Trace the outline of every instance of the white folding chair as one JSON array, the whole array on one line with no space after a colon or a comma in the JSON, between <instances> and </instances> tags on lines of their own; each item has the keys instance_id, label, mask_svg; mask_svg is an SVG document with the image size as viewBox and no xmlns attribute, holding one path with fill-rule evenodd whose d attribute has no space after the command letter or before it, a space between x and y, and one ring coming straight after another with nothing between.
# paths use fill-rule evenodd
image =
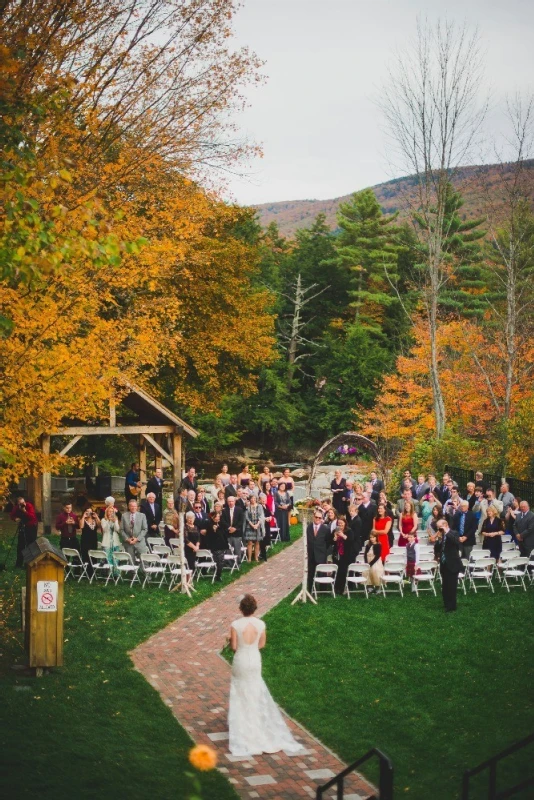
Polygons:
<instances>
[{"instance_id":1,"label":"white folding chair","mask_svg":"<svg viewBox=\"0 0 534 800\"><path fill-rule=\"evenodd\" d=\"M79 551L73 548L62 548L63 555L67 561L67 565L65 573L65 580L66 582L71 575L73 579L77 577L79 583L84 577L90 581L87 571L87 564L82 561ZM78 576L76 574L78 572Z\"/></svg>"},{"instance_id":2,"label":"white folding chair","mask_svg":"<svg viewBox=\"0 0 534 800\"><path fill-rule=\"evenodd\" d=\"M94 578L97 580L105 580L106 587L112 577L112 564L110 564L104 551L100 550L89 550L88 554L93 573L90 579L90 583L92 583Z\"/></svg>"},{"instance_id":3,"label":"white folding chair","mask_svg":"<svg viewBox=\"0 0 534 800\"><path fill-rule=\"evenodd\" d=\"M385 572L380 578L382 593L385 598L387 592L394 592L399 591L403 598L403 585L405 570L404 564L397 564L388 564L384 566ZM386 586L391 588L386 589Z\"/></svg>"},{"instance_id":4,"label":"white folding chair","mask_svg":"<svg viewBox=\"0 0 534 800\"><path fill-rule=\"evenodd\" d=\"M233 546L229 543L229 551L225 552L224 557L224 564L223 569L230 569L232 575L234 570L239 570L240 568L238 557L235 553Z\"/></svg>"},{"instance_id":5,"label":"white folding chair","mask_svg":"<svg viewBox=\"0 0 534 800\"><path fill-rule=\"evenodd\" d=\"M173 556L174 555L180 555L180 539L178 538L172 538L170 539L169 540L169 544L171 548Z\"/></svg>"},{"instance_id":6,"label":"white folding chair","mask_svg":"<svg viewBox=\"0 0 534 800\"><path fill-rule=\"evenodd\" d=\"M474 564L472 564L471 570L469 575L471 589L472 587L477 594L476 584L477 582L490 588L493 594L494 593L494 589L492 580L496 561L494 558L489 557L475 560Z\"/></svg>"},{"instance_id":7,"label":"white folding chair","mask_svg":"<svg viewBox=\"0 0 534 800\"><path fill-rule=\"evenodd\" d=\"M270 531L271 535L271 542L272 544L276 544L280 542L281 541L280 530L278 526L273 526L275 527L271 527Z\"/></svg>"},{"instance_id":8,"label":"white folding chair","mask_svg":"<svg viewBox=\"0 0 534 800\"><path fill-rule=\"evenodd\" d=\"M138 576L139 565L133 563L131 556L128 552L118 551L113 553L114 568L116 572L115 581L115 586L119 581L129 580L131 575L130 587L136 582L140 583L139 574Z\"/></svg>"},{"instance_id":9,"label":"white folding chair","mask_svg":"<svg viewBox=\"0 0 534 800\"><path fill-rule=\"evenodd\" d=\"M530 575L530 580L531 584L534 583L534 552L531 552L527 566L527 575Z\"/></svg>"},{"instance_id":10,"label":"white folding chair","mask_svg":"<svg viewBox=\"0 0 534 800\"><path fill-rule=\"evenodd\" d=\"M416 570L411 581L418 598L420 591L432 591L436 597L435 581L436 573L438 566L437 562L425 562L421 561L416 567Z\"/></svg>"},{"instance_id":11,"label":"white folding chair","mask_svg":"<svg viewBox=\"0 0 534 800\"><path fill-rule=\"evenodd\" d=\"M516 546L514 542L510 540L508 541L503 541L502 544L502 551L512 551L516 550Z\"/></svg>"},{"instance_id":12,"label":"white folding chair","mask_svg":"<svg viewBox=\"0 0 534 800\"><path fill-rule=\"evenodd\" d=\"M390 554L395 555L402 555L402 554L406 555L406 547L398 546L399 545L395 545L390 548Z\"/></svg>"},{"instance_id":13,"label":"white folding chair","mask_svg":"<svg viewBox=\"0 0 534 800\"><path fill-rule=\"evenodd\" d=\"M147 584L158 583L158 577L159 579L159 588L166 580L166 573L167 569L166 564L162 564L159 555L152 553L143 553L140 555L141 561L141 568L144 575L144 580L142 586L143 590Z\"/></svg>"},{"instance_id":14,"label":"white folding chair","mask_svg":"<svg viewBox=\"0 0 534 800\"><path fill-rule=\"evenodd\" d=\"M519 551L515 550L511 550L507 551L502 551L499 560L496 565L496 573L498 578L501 583L502 581L502 572L510 566L510 562L520 557Z\"/></svg>"},{"instance_id":15,"label":"white folding chair","mask_svg":"<svg viewBox=\"0 0 534 800\"><path fill-rule=\"evenodd\" d=\"M512 586L521 586L526 591L525 579L528 578L527 568L529 563L529 558L525 557L519 557L514 559L509 560L506 567L502 573L502 581L508 592Z\"/></svg>"},{"instance_id":16,"label":"white folding chair","mask_svg":"<svg viewBox=\"0 0 534 800\"><path fill-rule=\"evenodd\" d=\"M206 549L199 549L196 554L195 574L194 575L197 581L204 577L212 577L212 583L214 582L217 570L217 566L213 558L211 551Z\"/></svg>"},{"instance_id":17,"label":"white folding chair","mask_svg":"<svg viewBox=\"0 0 534 800\"><path fill-rule=\"evenodd\" d=\"M349 600L351 597L350 592L350 588L352 584L353 591L357 591L358 586L363 588L366 597L368 600L368 589L367 584L370 568L368 564L361 564L353 563L348 566L346 582L344 592Z\"/></svg>"},{"instance_id":18,"label":"white folding chair","mask_svg":"<svg viewBox=\"0 0 534 800\"><path fill-rule=\"evenodd\" d=\"M164 546L165 544L164 538L157 536L151 536L146 538L146 542L150 553L152 553L154 545Z\"/></svg>"},{"instance_id":19,"label":"white folding chair","mask_svg":"<svg viewBox=\"0 0 534 800\"><path fill-rule=\"evenodd\" d=\"M503 544L505 543L509 543L513 541L511 534L502 534L501 541L502 539Z\"/></svg>"},{"instance_id":20,"label":"white folding chair","mask_svg":"<svg viewBox=\"0 0 534 800\"><path fill-rule=\"evenodd\" d=\"M458 584L462 587L464 595L466 595L466 589L465 582L466 574L468 577L469 567L469 560L464 558L461 559L463 565L463 569L459 572L458 577ZM438 572L439 575L439 569Z\"/></svg>"},{"instance_id":21,"label":"white folding chair","mask_svg":"<svg viewBox=\"0 0 534 800\"><path fill-rule=\"evenodd\" d=\"M167 565L167 559L172 553L170 546L157 544L153 545L152 552L155 554L159 555L161 563Z\"/></svg>"},{"instance_id":22,"label":"white folding chair","mask_svg":"<svg viewBox=\"0 0 534 800\"><path fill-rule=\"evenodd\" d=\"M337 564L320 564L316 566L314 577L312 593L317 600L318 593L331 593L335 598L335 580L338 568ZM328 587L321 590L316 587L319 586Z\"/></svg>"},{"instance_id":23,"label":"white folding chair","mask_svg":"<svg viewBox=\"0 0 534 800\"><path fill-rule=\"evenodd\" d=\"M182 565L181 559L179 555L169 555L167 558L167 565L170 576L169 593L175 585L181 583L182 579L183 575L188 583L192 578L193 573L188 567L186 561L186 566Z\"/></svg>"}]
</instances>

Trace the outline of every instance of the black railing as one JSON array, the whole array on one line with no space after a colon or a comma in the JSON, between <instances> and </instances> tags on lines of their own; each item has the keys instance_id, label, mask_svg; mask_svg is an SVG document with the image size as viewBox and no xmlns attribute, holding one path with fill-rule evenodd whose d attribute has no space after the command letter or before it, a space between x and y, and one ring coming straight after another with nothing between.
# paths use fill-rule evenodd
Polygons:
<instances>
[{"instance_id":1,"label":"black railing","mask_svg":"<svg viewBox=\"0 0 534 800\"><path fill-rule=\"evenodd\" d=\"M503 790L497 791L497 766L498 762L510 755L519 751L534 741L534 733L533 733L477 766L464 772L462 787L462 800L469 800L470 794L470 781L473 776L477 775L485 770L489 770L487 800L505 800L512 797L522 790L534 785L534 772L529 778L524 778L513 786Z\"/></svg>"},{"instance_id":2,"label":"black railing","mask_svg":"<svg viewBox=\"0 0 534 800\"><path fill-rule=\"evenodd\" d=\"M534 504L534 481L523 480L512 477L506 477L506 481L509 485L510 492L523 500L527 500L531 505ZM446 465L445 469L457 483L460 490L460 495L465 496L466 487L468 482L475 482L475 471L454 466ZM500 492L500 487L502 483L502 476L493 473L483 472L483 478L484 482L495 491L497 496Z\"/></svg>"},{"instance_id":3,"label":"black railing","mask_svg":"<svg viewBox=\"0 0 534 800\"><path fill-rule=\"evenodd\" d=\"M375 747L355 762L347 767L327 783L317 788L316 795L316 800L322 800L324 792L336 785L337 793L337 800L343 800L344 796L344 779L361 765L375 756L379 759L379 792L378 796L372 794L367 800L393 800L393 764L389 757Z\"/></svg>"}]
</instances>

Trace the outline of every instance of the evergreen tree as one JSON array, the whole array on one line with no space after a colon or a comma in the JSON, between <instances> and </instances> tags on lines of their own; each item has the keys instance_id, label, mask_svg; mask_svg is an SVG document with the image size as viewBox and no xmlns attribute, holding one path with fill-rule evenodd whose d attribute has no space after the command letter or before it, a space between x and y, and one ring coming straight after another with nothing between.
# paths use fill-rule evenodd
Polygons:
<instances>
[{"instance_id":1,"label":"evergreen tree","mask_svg":"<svg viewBox=\"0 0 534 800\"><path fill-rule=\"evenodd\" d=\"M375 332L380 332L386 310L398 300L391 288L390 281L396 283L398 276L397 266L398 254L398 247L396 243L396 229L393 223L397 215L384 216L374 193L370 188L353 194L351 201L340 205L338 216L339 234L335 242L336 256L335 262L340 269L345 269L350 285L351 306L355 308L355 321Z\"/></svg>"}]
</instances>

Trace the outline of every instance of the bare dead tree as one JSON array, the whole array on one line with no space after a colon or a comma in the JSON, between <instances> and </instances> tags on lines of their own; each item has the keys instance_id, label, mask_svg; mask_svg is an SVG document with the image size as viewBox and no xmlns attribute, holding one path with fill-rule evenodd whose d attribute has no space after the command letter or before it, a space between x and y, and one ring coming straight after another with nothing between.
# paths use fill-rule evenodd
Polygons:
<instances>
[{"instance_id":1,"label":"bare dead tree","mask_svg":"<svg viewBox=\"0 0 534 800\"><path fill-rule=\"evenodd\" d=\"M412 185L404 198L417 236L418 258L421 267L417 273L417 282L428 327L430 346L430 374L437 438L442 437L446 426L446 414L440 377L437 338L440 302L443 288L451 278L453 266L447 250L447 235L446 204L448 187L458 167L465 163L477 139L487 108L487 102L479 102L479 91L482 80L483 63L478 32L470 32L466 26L440 20L434 25L418 21L415 42L406 50L398 54L390 70L380 103L397 153L398 168L414 177Z\"/></svg>"}]
</instances>

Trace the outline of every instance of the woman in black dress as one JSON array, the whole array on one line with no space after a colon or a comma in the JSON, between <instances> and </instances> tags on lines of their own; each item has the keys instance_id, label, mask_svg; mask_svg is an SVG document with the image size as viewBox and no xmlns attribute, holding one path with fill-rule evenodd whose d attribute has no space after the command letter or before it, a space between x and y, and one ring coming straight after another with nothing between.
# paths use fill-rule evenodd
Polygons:
<instances>
[{"instance_id":1,"label":"woman in black dress","mask_svg":"<svg viewBox=\"0 0 534 800\"><path fill-rule=\"evenodd\" d=\"M191 511L186 513L185 517L184 534L184 550L189 569L194 572L196 565L196 554L200 547L200 535L199 531L194 524L195 514Z\"/></svg>"},{"instance_id":2,"label":"woman in black dress","mask_svg":"<svg viewBox=\"0 0 534 800\"><path fill-rule=\"evenodd\" d=\"M483 538L483 544L484 548L489 550L492 558L495 558L497 562L500 557L502 549L502 543L503 521L501 520L495 507L489 504L487 511L487 515L482 525L481 531Z\"/></svg>"},{"instance_id":3,"label":"woman in black dress","mask_svg":"<svg viewBox=\"0 0 534 800\"><path fill-rule=\"evenodd\" d=\"M101 527L99 518L90 505L84 512L80 521L81 536L80 543L80 554L83 562L88 564L87 572L90 577L94 574L90 563L88 551L97 549L98 545L98 541L97 534Z\"/></svg>"},{"instance_id":4,"label":"woman in black dress","mask_svg":"<svg viewBox=\"0 0 534 800\"><path fill-rule=\"evenodd\" d=\"M332 504L338 515L338 516L346 514L346 480L343 478L340 470L336 470L334 480L332 480L330 488L333 496Z\"/></svg>"},{"instance_id":5,"label":"woman in black dress","mask_svg":"<svg viewBox=\"0 0 534 800\"><path fill-rule=\"evenodd\" d=\"M276 519L272 510L274 507L274 499L270 492L270 482L266 482L264 485L269 494L260 493L259 502L263 509L264 513L264 536L260 543L260 559L266 561L267 561L267 549L271 542L271 527L276 527Z\"/></svg>"},{"instance_id":6,"label":"woman in black dress","mask_svg":"<svg viewBox=\"0 0 534 800\"><path fill-rule=\"evenodd\" d=\"M216 580L220 582L222 579L222 572L224 565L224 557L225 553L228 549L228 544L222 527L220 522L221 513L218 507L211 514L206 526L206 533L204 537L204 546L211 551L213 559L216 564Z\"/></svg>"},{"instance_id":7,"label":"woman in black dress","mask_svg":"<svg viewBox=\"0 0 534 800\"><path fill-rule=\"evenodd\" d=\"M280 538L282 542L290 542L289 521L289 512L291 508L291 498L289 494L286 490L286 486L284 482L279 483L277 491L275 495L275 515L280 534Z\"/></svg>"},{"instance_id":8,"label":"woman in black dress","mask_svg":"<svg viewBox=\"0 0 534 800\"><path fill-rule=\"evenodd\" d=\"M336 594L341 595L344 593L348 568L350 564L354 563L356 557L355 538L354 532L347 524L345 517L340 517L338 521L338 526L334 532L334 561L338 566L335 583L335 590Z\"/></svg>"}]
</instances>

